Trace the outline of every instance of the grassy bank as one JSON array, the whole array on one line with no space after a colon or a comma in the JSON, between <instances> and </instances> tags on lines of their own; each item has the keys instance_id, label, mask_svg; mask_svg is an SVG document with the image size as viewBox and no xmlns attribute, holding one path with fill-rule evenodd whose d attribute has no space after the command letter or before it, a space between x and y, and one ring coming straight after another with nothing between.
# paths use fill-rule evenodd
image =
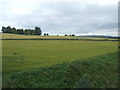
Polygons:
<instances>
[{"instance_id":1,"label":"grassy bank","mask_svg":"<svg viewBox=\"0 0 120 90\"><path fill-rule=\"evenodd\" d=\"M117 87L118 81L118 72L117 68L118 60L118 54L116 53L111 53L100 56L96 56L92 58L82 59L67 63L59 64L47 67L41 68L32 69L19 71L20 72L16 72L9 74L3 74L3 88L41 88L113 88Z\"/></svg>"}]
</instances>

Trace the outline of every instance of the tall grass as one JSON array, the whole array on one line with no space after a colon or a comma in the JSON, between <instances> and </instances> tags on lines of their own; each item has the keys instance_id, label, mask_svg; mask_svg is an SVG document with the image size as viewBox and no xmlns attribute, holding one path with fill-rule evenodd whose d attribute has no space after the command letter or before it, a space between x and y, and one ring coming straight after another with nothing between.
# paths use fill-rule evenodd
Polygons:
<instances>
[{"instance_id":1,"label":"tall grass","mask_svg":"<svg viewBox=\"0 0 120 90\"><path fill-rule=\"evenodd\" d=\"M78 60L72 62L60 64L55 65L47 67L41 68L32 69L19 71L20 72L16 72L9 74L3 74L3 88L117 88L118 86L118 69L117 71L118 63L118 54L117 52L115 53L111 53L104 55L86 59Z\"/></svg>"}]
</instances>

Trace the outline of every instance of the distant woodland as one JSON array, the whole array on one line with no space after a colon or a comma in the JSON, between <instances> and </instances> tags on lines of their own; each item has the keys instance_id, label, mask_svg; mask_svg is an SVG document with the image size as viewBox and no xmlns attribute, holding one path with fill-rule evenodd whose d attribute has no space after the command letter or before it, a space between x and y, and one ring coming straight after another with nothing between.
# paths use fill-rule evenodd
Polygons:
<instances>
[{"instance_id":1,"label":"distant woodland","mask_svg":"<svg viewBox=\"0 0 120 90\"><path fill-rule=\"evenodd\" d=\"M5 33L17 34L26 35L41 35L42 33L41 28L36 26L34 29L24 29L26 30L22 29L16 29L15 27L11 28L10 26L6 27L3 26L2 28L2 32Z\"/></svg>"},{"instance_id":2,"label":"distant woodland","mask_svg":"<svg viewBox=\"0 0 120 90\"><path fill-rule=\"evenodd\" d=\"M16 29L15 27L11 28L10 26L6 27L2 26L2 32L5 33L17 34L24 35L37 35L41 36L43 34L42 33L41 28L36 26L34 29L22 29L24 28L20 29ZM75 36L75 34L69 34L71 35L66 34L63 36ZM49 36L49 34L48 33L44 33L43 35L45 36ZM59 36L58 34L57 36Z\"/></svg>"}]
</instances>

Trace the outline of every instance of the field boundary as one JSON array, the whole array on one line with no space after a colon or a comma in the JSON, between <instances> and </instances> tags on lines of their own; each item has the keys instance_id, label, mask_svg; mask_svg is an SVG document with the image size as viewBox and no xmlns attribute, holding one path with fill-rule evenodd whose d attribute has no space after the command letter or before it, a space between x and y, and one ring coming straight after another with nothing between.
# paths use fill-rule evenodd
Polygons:
<instances>
[{"instance_id":1,"label":"field boundary","mask_svg":"<svg viewBox=\"0 0 120 90\"><path fill-rule=\"evenodd\" d=\"M106 39L108 40L104 39L106 40L101 40L89 39L53 39L45 38L47 39L43 38L35 38L37 39L34 38L32 39L0 39L1 40L75 40L88 41L120 41L120 40L110 40Z\"/></svg>"}]
</instances>

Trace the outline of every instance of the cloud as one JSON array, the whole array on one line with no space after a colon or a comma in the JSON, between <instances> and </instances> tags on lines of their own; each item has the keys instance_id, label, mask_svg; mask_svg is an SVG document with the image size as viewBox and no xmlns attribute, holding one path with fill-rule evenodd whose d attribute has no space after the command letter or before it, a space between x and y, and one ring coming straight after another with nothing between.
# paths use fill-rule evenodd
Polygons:
<instances>
[{"instance_id":1,"label":"cloud","mask_svg":"<svg viewBox=\"0 0 120 90\"><path fill-rule=\"evenodd\" d=\"M68 1L64 2L65 1L58 2L51 0L52 2L45 0L46 1L36 0L2 0L0 3L1 7L0 18L0 25L5 26L9 26L7 25L13 26L17 28L33 28L36 26L37 26L41 27L43 32L47 32L51 34L66 34L64 33L71 34L71 33L78 34L82 34L86 33L87 34L95 32L95 33L106 32L105 35L117 35L116 29L117 27L117 18L118 20L117 13L117 0L105 0L107 1L99 0L83 0L85 1L78 0L73 2L73 0ZM115 32L110 34L109 33L110 31ZM103 34L105 33L100 33Z\"/></svg>"}]
</instances>

